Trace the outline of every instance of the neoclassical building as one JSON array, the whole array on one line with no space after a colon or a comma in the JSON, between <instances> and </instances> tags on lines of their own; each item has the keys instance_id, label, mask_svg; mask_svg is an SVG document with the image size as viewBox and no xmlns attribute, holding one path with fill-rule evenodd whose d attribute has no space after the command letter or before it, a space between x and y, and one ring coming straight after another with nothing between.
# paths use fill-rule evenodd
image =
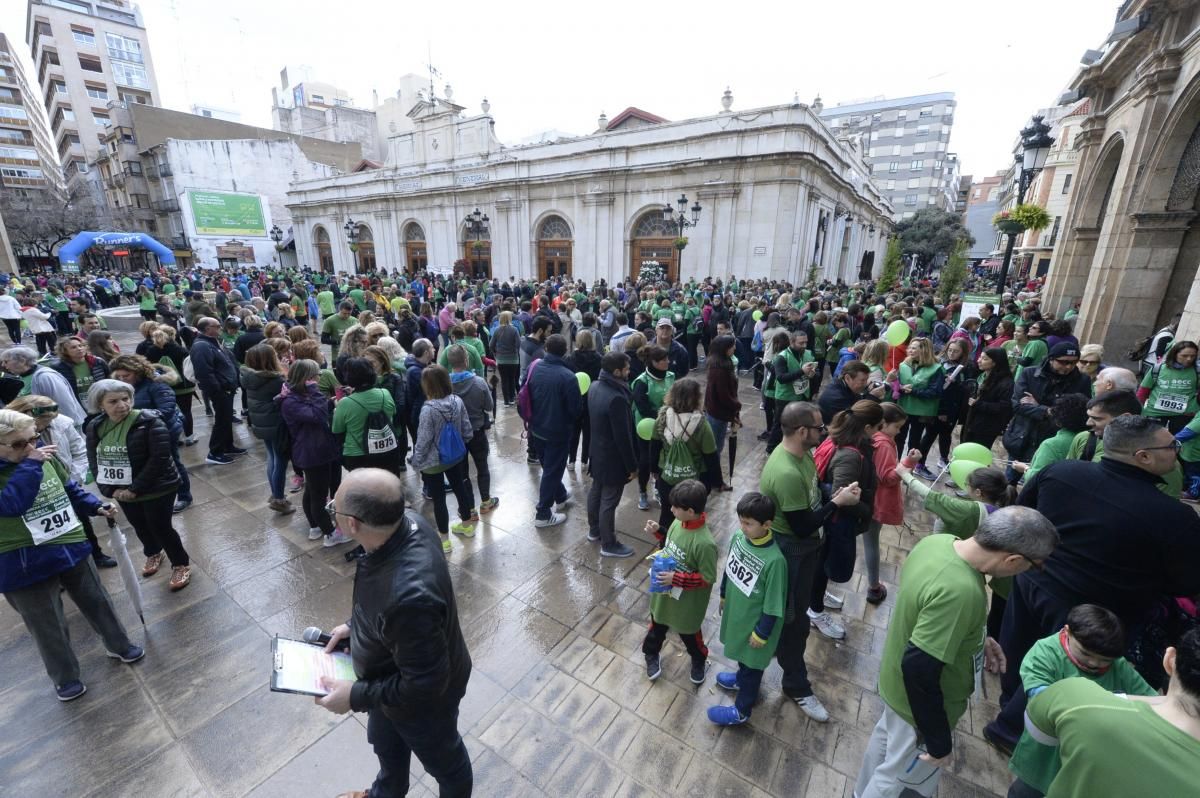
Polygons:
<instances>
[{"instance_id":1,"label":"neoclassical building","mask_svg":"<svg viewBox=\"0 0 1200 798\"><path fill-rule=\"evenodd\" d=\"M1065 100L1088 97L1087 110L1074 141L1078 156L1075 189L1066 214L1048 277L1046 295L1049 308L1061 314L1075 302L1082 303L1076 333L1081 341L1105 344L1107 361L1118 364L1131 345L1185 311L1180 336L1194 340L1200 335L1200 283L1197 272L1200 251L1200 3L1129 0L1122 7L1112 36L1101 51L1090 51L1085 58L1093 62L1076 74Z\"/></svg>"},{"instance_id":2,"label":"neoclassical building","mask_svg":"<svg viewBox=\"0 0 1200 798\"><path fill-rule=\"evenodd\" d=\"M728 91L717 115L672 123L632 107L610 121L603 117L593 135L509 148L498 141L486 99L480 115L470 116L448 99L422 97L409 113L414 129L390 138L386 165L376 169L293 183L287 197L299 262L342 273L371 267L450 269L460 260L476 275L544 279L555 274L612 282L637 274L643 262L657 261L673 279L738 276L803 281L811 272L851 282L880 268L893 210L870 180L858 136L836 137L809 107L800 103L733 112ZM701 205L697 223L682 232L687 246L676 248L680 231L664 217L664 205L676 203L686 194L688 220L694 203ZM353 252L344 231L348 223L357 240ZM469 221L487 216L485 230Z\"/></svg>"}]
</instances>

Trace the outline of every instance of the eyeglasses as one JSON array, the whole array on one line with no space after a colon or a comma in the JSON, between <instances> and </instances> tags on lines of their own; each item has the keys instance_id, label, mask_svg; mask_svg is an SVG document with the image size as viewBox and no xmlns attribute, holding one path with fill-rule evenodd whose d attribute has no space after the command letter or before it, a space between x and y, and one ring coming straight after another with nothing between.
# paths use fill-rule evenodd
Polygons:
<instances>
[{"instance_id":1,"label":"eyeglasses","mask_svg":"<svg viewBox=\"0 0 1200 798\"><path fill-rule=\"evenodd\" d=\"M36 436L31 438L13 441L6 443L0 442L3 445L14 450L21 450L26 448L31 445L35 445L38 439Z\"/></svg>"},{"instance_id":2,"label":"eyeglasses","mask_svg":"<svg viewBox=\"0 0 1200 798\"><path fill-rule=\"evenodd\" d=\"M1074 366L1081 361L1070 359L1054 359L1053 362L1061 366Z\"/></svg>"},{"instance_id":3,"label":"eyeglasses","mask_svg":"<svg viewBox=\"0 0 1200 798\"><path fill-rule=\"evenodd\" d=\"M826 432L827 428L825 424L818 425L799 425L800 427L809 429L813 429L817 430L821 432Z\"/></svg>"},{"instance_id":4,"label":"eyeglasses","mask_svg":"<svg viewBox=\"0 0 1200 798\"><path fill-rule=\"evenodd\" d=\"M355 519L361 522L361 519L353 515L337 511L335 507L335 500L331 499L325 506L325 511L333 518L339 515Z\"/></svg>"},{"instance_id":5,"label":"eyeglasses","mask_svg":"<svg viewBox=\"0 0 1200 798\"><path fill-rule=\"evenodd\" d=\"M1183 443L1178 440L1172 440L1171 444L1161 446L1143 447L1136 451L1144 451L1165 450L1170 449L1177 452L1181 450Z\"/></svg>"}]
</instances>

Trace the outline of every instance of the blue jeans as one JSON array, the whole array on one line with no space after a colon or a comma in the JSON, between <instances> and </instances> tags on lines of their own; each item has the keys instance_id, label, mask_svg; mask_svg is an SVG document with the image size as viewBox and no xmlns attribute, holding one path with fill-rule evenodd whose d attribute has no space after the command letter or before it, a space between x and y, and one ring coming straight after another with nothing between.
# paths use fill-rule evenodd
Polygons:
<instances>
[{"instance_id":1,"label":"blue jeans","mask_svg":"<svg viewBox=\"0 0 1200 798\"><path fill-rule=\"evenodd\" d=\"M553 505L566 499L567 492L562 482L568 457L568 442L549 441L530 435L529 439L533 444L542 468L542 472L539 490L539 498L536 508L536 519L547 520L552 516Z\"/></svg>"},{"instance_id":2,"label":"blue jeans","mask_svg":"<svg viewBox=\"0 0 1200 798\"><path fill-rule=\"evenodd\" d=\"M737 673L737 680L738 690L734 705L744 718L750 716L754 705L757 700L764 671L749 667L739 662Z\"/></svg>"},{"instance_id":3,"label":"blue jeans","mask_svg":"<svg viewBox=\"0 0 1200 798\"><path fill-rule=\"evenodd\" d=\"M465 798L472 794L473 782L472 766L467 750L457 729L458 707L456 702L454 706L421 715L411 720L398 720L387 716L379 709L369 710L367 733L380 764L380 769L368 793L369 798L403 798L409 791L411 755L415 754L427 773L436 779L441 798Z\"/></svg>"},{"instance_id":4,"label":"blue jeans","mask_svg":"<svg viewBox=\"0 0 1200 798\"><path fill-rule=\"evenodd\" d=\"M707 419L714 435L716 448L716 454L719 458L723 450L730 422L720 420L706 414Z\"/></svg>"},{"instance_id":5,"label":"blue jeans","mask_svg":"<svg viewBox=\"0 0 1200 798\"><path fill-rule=\"evenodd\" d=\"M289 459L279 451L276 443L271 440L264 440L267 456L267 477L270 490L273 499L285 499L285 482Z\"/></svg>"},{"instance_id":6,"label":"blue jeans","mask_svg":"<svg viewBox=\"0 0 1200 798\"><path fill-rule=\"evenodd\" d=\"M192 502L192 494L190 488L190 477L181 459L179 442L176 438L171 445L171 455L180 479L180 485L177 491L176 496L177 500Z\"/></svg>"}]
</instances>

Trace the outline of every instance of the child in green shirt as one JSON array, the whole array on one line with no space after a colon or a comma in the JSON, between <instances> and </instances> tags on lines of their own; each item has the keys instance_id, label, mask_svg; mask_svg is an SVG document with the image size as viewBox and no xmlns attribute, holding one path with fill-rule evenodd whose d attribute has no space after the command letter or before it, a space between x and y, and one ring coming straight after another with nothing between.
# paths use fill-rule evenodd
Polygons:
<instances>
[{"instance_id":1,"label":"child in green shirt","mask_svg":"<svg viewBox=\"0 0 1200 798\"><path fill-rule=\"evenodd\" d=\"M1027 653L1020 666L1021 685L1030 700L1055 682L1074 677L1084 677L1113 693L1153 696L1157 694L1122 655L1126 649L1124 632L1119 619L1110 611L1097 605L1084 604L1074 607L1068 614L1066 623L1060 631L1038 641ZM1061 766L1057 747L1039 740L1041 733L1035 735L1027 728L1018 742L1008 765L1017 778L1008 794L1022 798L1038 798L1048 791Z\"/></svg>"},{"instance_id":2,"label":"child in green shirt","mask_svg":"<svg viewBox=\"0 0 1200 798\"><path fill-rule=\"evenodd\" d=\"M719 725L740 725L748 720L758 696L763 674L775 652L782 630L788 588L787 563L772 536L771 526L775 513L775 502L763 493L751 492L743 496L736 506L740 529L732 538L720 589L721 624L720 636L726 655L738 662L738 670L719 672L716 677L717 686L737 693L734 705L719 705L708 709L709 720Z\"/></svg>"},{"instance_id":3,"label":"child in green shirt","mask_svg":"<svg viewBox=\"0 0 1200 798\"><path fill-rule=\"evenodd\" d=\"M661 675L660 653L668 631L673 630L679 635L692 660L690 679L695 684L702 684L705 677L708 650L704 642L701 630L712 587L716 577L717 548L706 523L705 509L708 491L702 483L694 479L686 479L676 485L669 494L672 515L675 519L667 533L661 553L675 559L675 570L656 573L658 586L671 588L665 592L653 593L650 599L651 623L641 649L645 656L647 677L653 681ZM654 521L646 521L645 532L656 536L660 525Z\"/></svg>"}]
</instances>

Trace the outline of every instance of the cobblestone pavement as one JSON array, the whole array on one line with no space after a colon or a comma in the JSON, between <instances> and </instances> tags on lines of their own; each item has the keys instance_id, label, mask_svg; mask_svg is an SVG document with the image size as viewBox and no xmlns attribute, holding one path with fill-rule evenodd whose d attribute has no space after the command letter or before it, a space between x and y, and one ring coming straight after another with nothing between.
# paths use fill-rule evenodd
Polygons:
<instances>
[{"instance_id":1,"label":"cobblestone pavement","mask_svg":"<svg viewBox=\"0 0 1200 798\"><path fill-rule=\"evenodd\" d=\"M528 465L515 409L501 409L493 435L493 491L502 501L470 540L456 540L449 562L474 669L459 722L474 762L476 796L624 796L657 795L850 797L869 732L882 710L874 688L900 562L931 525L931 516L910 508L909 527L883 528L883 578L892 596L878 608L865 603L865 580L857 571L848 584L841 619L849 633L839 644L812 633L807 653L814 688L832 715L828 724L812 723L780 693L778 666L767 671L761 701L746 727L718 729L704 717L707 706L729 700L711 678L723 666L714 593L704 631L713 651L707 683L690 684L682 644L670 637L663 654L664 676L651 685L644 677L640 644L647 617L647 555L652 544L641 528L651 514L636 510L636 487L627 488L617 527L638 558L606 560L586 538L585 510L577 503L564 526L538 531L532 524L538 472ZM70 601L65 602L88 693L71 704L57 702L30 637L8 604L0 605L0 728L0 792L9 795L112 796L326 796L369 786L376 768L362 715L334 716L300 696L269 692L271 636L296 636L310 624L328 629L349 615L353 570L341 553L308 541L302 512L280 517L266 508L265 455L242 424L235 435L252 452L229 466L204 465L208 420L197 402L198 445L184 449L196 503L175 521L193 560L192 585L178 594L167 591L167 570L145 581L146 627L142 630L114 568L101 573L134 640L145 644L147 657L132 667L111 660ZM974 705L958 726L954 762L941 782L942 798L1003 795L1009 782L1005 761L982 740L981 729L997 708L986 699ZM735 499L756 486L766 452L755 438L763 422L752 387L743 379L745 417L732 493L713 494L709 522L723 554L735 524ZM414 795L436 795L436 786L414 759ZM588 487L580 465L565 478L578 498ZM405 483L414 506L421 510L418 476L410 472ZM130 552L140 568L141 549L130 529ZM987 677L987 695L999 695L998 681ZM135 342L126 333L117 339L128 352Z\"/></svg>"}]
</instances>

